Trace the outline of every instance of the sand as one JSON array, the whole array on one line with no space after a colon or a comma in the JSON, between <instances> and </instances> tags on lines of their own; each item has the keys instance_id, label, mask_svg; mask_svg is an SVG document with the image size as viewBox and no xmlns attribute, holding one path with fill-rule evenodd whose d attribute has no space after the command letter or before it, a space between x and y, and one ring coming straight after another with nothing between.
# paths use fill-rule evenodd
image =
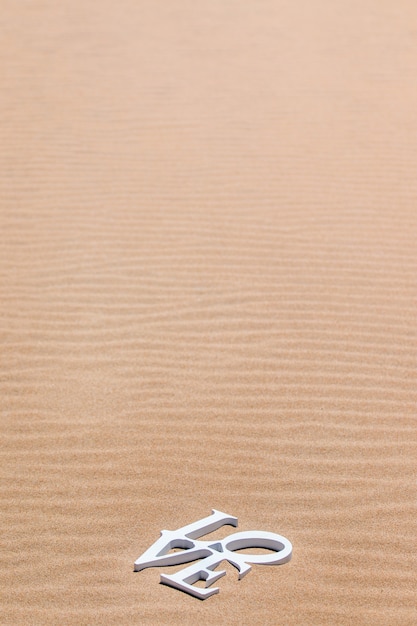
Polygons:
<instances>
[{"instance_id":1,"label":"sand","mask_svg":"<svg viewBox=\"0 0 417 626\"><path fill-rule=\"evenodd\" d=\"M1 341L2 511L2 625L168 624L416 625L417 428L416 423L416 306L417 4L410 0L247 0L174 1L3 0L0 45ZM221 593L203 602L159 583L160 569L133 573L133 561L155 541L163 528L174 529L209 515L213 507L239 518L239 530L259 529L284 534L294 545L293 561L278 567L255 566L241 582L231 565L218 584Z\"/></svg>"}]
</instances>

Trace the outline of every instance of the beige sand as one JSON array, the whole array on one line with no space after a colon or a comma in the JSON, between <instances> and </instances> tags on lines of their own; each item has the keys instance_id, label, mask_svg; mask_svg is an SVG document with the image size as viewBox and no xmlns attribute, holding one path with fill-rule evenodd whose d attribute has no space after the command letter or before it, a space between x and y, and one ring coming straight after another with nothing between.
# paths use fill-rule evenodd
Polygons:
<instances>
[{"instance_id":1,"label":"beige sand","mask_svg":"<svg viewBox=\"0 0 417 626\"><path fill-rule=\"evenodd\" d=\"M1 221L2 443L3 504L2 625L283 624L416 624L416 308L417 4L412 0L247 0L174 0L61 0L3 1L1 34ZM158 569L133 574L133 562L165 528L174 528L209 514L212 506L239 517L241 530L255 528L282 533L294 543L293 562L280 567L257 567L240 583L231 565L217 596L202 602L159 584Z\"/></svg>"}]
</instances>

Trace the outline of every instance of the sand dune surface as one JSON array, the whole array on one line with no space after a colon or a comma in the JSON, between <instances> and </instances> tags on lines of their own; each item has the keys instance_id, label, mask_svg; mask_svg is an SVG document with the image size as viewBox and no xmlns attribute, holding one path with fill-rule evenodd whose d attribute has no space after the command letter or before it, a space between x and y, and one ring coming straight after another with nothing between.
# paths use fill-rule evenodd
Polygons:
<instances>
[{"instance_id":1,"label":"sand dune surface","mask_svg":"<svg viewBox=\"0 0 417 626\"><path fill-rule=\"evenodd\" d=\"M2 625L162 624L416 625L417 426L416 421L417 53L415 1L246 0L177 1L3 0L0 44L1 396L2 452ZM257 566L241 581L228 562L218 595L202 601L158 583L161 569L133 572L133 563L158 537L161 529L175 529L211 514L212 507L239 518L239 530L266 530L286 536L293 544L293 559L282 566ZM215 532L219 539L234 529L227 527Z\"/></svg>"}]
</instances>

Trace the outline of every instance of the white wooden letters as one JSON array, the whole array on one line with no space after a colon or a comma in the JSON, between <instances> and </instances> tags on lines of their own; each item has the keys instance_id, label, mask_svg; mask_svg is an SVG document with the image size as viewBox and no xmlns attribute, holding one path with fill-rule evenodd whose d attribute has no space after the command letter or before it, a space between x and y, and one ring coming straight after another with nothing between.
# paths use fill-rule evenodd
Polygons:
<instances>
[{"instance_id":1,"label":"white wooden letters","mask_svg":"<svg viewBox=\"0 0 417 626\"><path fill-rule=\"evenodd\" d=\"M259 531L250 531L234 533L219 541L201 541L199 538L218 529L224 525L238 526L237 518L213 509L212 515L173 531L163 530L159 539L135 561L134 568L136 572L149 567L178 565L198 561L173 574L161 574L161 582L201 599L205 599L219 592L219 587L208 589L212 584L227 572L214 570L225 559L239 570L239 580L251 570L249 563L274 565L286 563L291 559L292 545L286 538L274 533ZM237 551L246 548L264 548L274 551L266 554L245 554ZM193 586L199 580L205 581L205 588ZM173 552L174 548L181 550Z\"/></svg>"}]
</instances>

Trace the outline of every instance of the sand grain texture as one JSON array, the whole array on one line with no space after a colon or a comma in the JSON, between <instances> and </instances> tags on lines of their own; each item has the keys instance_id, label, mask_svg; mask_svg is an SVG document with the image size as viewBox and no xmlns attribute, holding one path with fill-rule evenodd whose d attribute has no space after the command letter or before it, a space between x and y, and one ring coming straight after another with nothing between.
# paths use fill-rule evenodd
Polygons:
<instances>
[{"instance_id":1,"label":"sand grain texture","mask_svg":"<svg viewBox=\"0 0 417 626\"><path fill-rule=\"evenodd\" d=\"M416 390L417 4L409 0L346 0L150 1L3 1L0 46L1 341L2 511L2 625L171 624L416 625ZM257 567L240 583L232 566L219 582L220 594L203 602L158 584L160 570L133 573L133 561L167 528L174 528L208 515L213 507L239 517L239 530L268 530L288 536L295 548L292 562L280 567Z\"/></svg>"}]
</instances>

